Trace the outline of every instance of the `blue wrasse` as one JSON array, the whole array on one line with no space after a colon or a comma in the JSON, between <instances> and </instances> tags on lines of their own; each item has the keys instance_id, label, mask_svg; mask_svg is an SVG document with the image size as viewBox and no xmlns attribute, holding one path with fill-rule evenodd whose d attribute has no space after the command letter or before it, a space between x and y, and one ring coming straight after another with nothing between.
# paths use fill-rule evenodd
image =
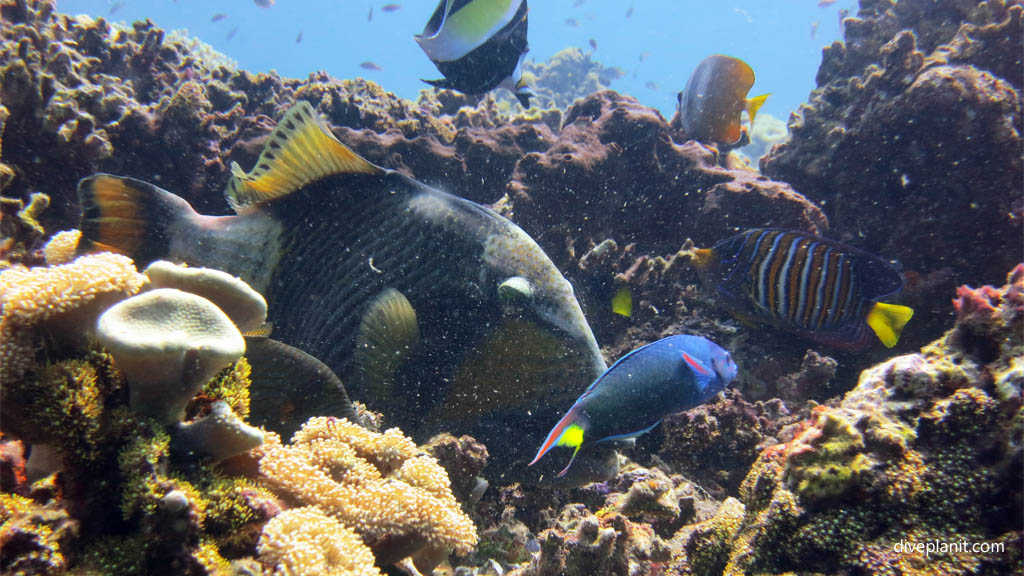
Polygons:
<instances>
[{"instance_id":1,"label":"blue wrasse","mask_svg":"<svg viewBox=\"0 0 1024 576\"><path fill-rule=\"evenodd\" d=\"M452 89L468 94L482 94L502 86L512 92L523 106L528 108L531 93L522 78L522 62L529 49L527 39L527 0L441 0L422 33L413 37L444 77L440 80L423 80L433 86Z\"/></svg>"},{"instance_id":2,"label":"blue wrasse","mask_svg":"<svg viewBox=\"0 0 1024 576\"><path fill-rule=\"evenodd\" d=\"M664 417L702 404L720 392L736 377L737 367L728 352L706 338L689 335L677 335L665 338L634 350L622 357L590 385L550 432L530 465L535 463L554 446L566 446L575 449L569 463L557 476L564 476L582 448L593 444L636 437L653 429Z\"/></svg>"},{"instance_id":3,"label":"blue wrasse","mask_svg":"<svg viewBox=\"0 0 1024 576\"><path fill-rule=\"evenodd\" d=\"M746 97L754 82L754 72L748 64L736 58L715 53L701 61L691 75L683 91L678 94L678 119L687 136L698 141L726 145L732 147L743 145L744 133L741 124L741 112L747 110L750 125L747 133L752 130L756 114L769 95L763 95L750 99Z\"/></svg>"},{"instance_id":4,"label":"blue wrasse","mask_svg":"<svg viewBox=\"0 0 1024 576\"><path fill-rule=\"evenodd\" d=\"M713 285L730 311L743 321L760 321L804 336L819 343L839 348L856 349L869 345L872 330L885 346L892 347L897 343L902 330L914 312L906 306L883 303L878 300L895 295L903 288L901 275L885 260L861 250L804 232L775 229L752 229L719 242L713 248L695 250L695 262L705 281Z\"/></svg>"}]
</instances>

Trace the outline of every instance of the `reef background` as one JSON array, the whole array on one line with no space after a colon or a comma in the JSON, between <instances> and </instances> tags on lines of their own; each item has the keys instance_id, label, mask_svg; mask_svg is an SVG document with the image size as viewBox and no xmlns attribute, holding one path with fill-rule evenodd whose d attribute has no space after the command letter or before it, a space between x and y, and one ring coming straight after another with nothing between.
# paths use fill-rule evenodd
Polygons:
<instances>
[{"instance_id":1,"label":"reef background","mask_svg":"<svg viewBox=\"0 0 1024 576\"><path fill-rule=\"evenodd\" d=\"M1023 259L1022 67L1022 3L864 0L856 17L845 20L845 40L825 49L815 91L789 121L789 137L760 159L760 173L738 158L690 140L654 109L604 88L614 73L575 50L533 69L542 107L523 112L505 97L468 98L450 91L424 91L416 102L399 99L371 81L334 79L317 72L302 80L245 72L201 43L141 21L125 29L103 20L62 16L54 0L3 0L0 9L0 194L24 201L38 191L52 199L38 221L50 233L74 227L77 221L76 183L96 171L141 178L183 196L202 214L229 213L222 194L232 161L250 167L274 123L295 100L309 100L343 142L371 161L494 208L530 232L577 287L608 359L661 336L684 331L703 333L733 351L743 375L724 399L670 419L626 455L638 461L611 482L567 492L512 486L491 490L473 512L483 532L475 560L520 563L524 573L688 573L876 570L920 574L928 566L886 553L892 538L965 536L1008 544L1005 556L951 560L942 571L961 574L1021 568L1021 272L1013 272L1006 287L961 291L956 308L949 304L961 284L998 286ZM917 311L897 350L842 354L760 328L742 327L711 302L684 254L689 241L705 247L743 227L799 228L841 240L899 262L908 281L901 299ZM4 208L2 257L11 262L41 263L41 238L11 224L15 209ZM634 293L633 317L615 316L607 303L622 285ZM803 543L785 554L769 554L789 537ZM526 550L532 534L540 540L539 554ZM943 511L963 519L947 523Z\"/></svg>"}]
</instances>

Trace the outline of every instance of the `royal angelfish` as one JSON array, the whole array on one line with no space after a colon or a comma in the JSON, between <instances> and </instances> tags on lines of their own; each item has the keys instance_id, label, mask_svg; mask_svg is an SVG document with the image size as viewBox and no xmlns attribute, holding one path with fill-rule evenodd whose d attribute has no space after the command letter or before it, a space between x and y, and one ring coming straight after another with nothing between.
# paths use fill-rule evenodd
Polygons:
<instances>
[{"instance_id":1,"label":"royal angelfish","mask_svg":"<svg viewBox=\"0 0 1024 576\"><path fill-rule=\"evenodd\" d=\"M567 472L581 449L594 444L636 437L650 431L668 415L687 410L706 402L724 389L737 376L737 366L728 352L706 338L689 335L677 335L665 338L634 350L622 357L588 387L550 432L530 465L536 464L553 446L565 446L575 449L569 462L557 475L562 476Z\"/></svg>"},{"instance_id":2,"label":"royal angelfish","mask_svg":"<svg viewBox=\"0 0 1024 576\"><path fill-rule=\"evenodd\" d=\"M515 224L482 206L429 187L399 173L370 164L338 141L308 103L299 101L277 124L251 173L244 173L236 164L225 195L237 216L198 215L185 200L153 185L133 179L101 174L84 179L78 187L83 210L81 252L110 250L130 255L141 268L154 259L164 259L223 270L238 276L266 296L274 338L319 359L344 382L350 395L387 414L390 422L420 437L441 430L472 434L487 444L498 463L525 462L533 455L526 442L541 439L547 430L528 421L516 431L524 436L520 442L506 442L508 423L531 412L557 414L545 404L552 398L572 399L573 392L603 373L606 365L572 288L537 243Z\"/></svg>"},{"instance_id":3,"label":"royal angelfish","mask_svg":"<svg viewBox=\"0 0 1024 576\"><path fill-rule=\"evenodd\" d=\"M753 130L754 120L758 111L770 94L766 94L750 99L746 97L754 82L754 72L748 64L736 58L715 53L701 61L691 75L683 91L678 94L678 117L682 128L688 137L703 142L735 147L744 145L749 139L749 132ZM748 113L750 126L747 131L742 130L741 114L745 109Z\"/></svg>"},{"instance_id":4,"label":"royal angelfish","mask_svg":"<svg viewBox=\"0 0 1024 576\"><path fill-rule=\"evenodd\" d=\"M468 94L483 94L500 86L510 90L524 107L528 108L531 94L522 77L522 63L528 50L527 33L527 0L441 0L421 35L414 36L416 41L443 75L445 79L424 81L437 87L453 89Z\"/></svg>"},{"instance_id":5,"label":"royal angelfish","mask_svg":"<svg viewBox=\"0 0 1024 576\"><path fill-rule=\"evenodd\" d=\"M885 260L861 250L803 232L775 229L752 229L719 242L713 248L695 250L695 262L704 280L714 286L727 308L743 321L760 321L804 336L818 343L840 348L857 349L869 345L872 330L885 346L892 347L897 343L902 330L913 314L913 310L904 306L878 302L899 292L903 286L900 274Z\"/></svg>"}]
</instances>

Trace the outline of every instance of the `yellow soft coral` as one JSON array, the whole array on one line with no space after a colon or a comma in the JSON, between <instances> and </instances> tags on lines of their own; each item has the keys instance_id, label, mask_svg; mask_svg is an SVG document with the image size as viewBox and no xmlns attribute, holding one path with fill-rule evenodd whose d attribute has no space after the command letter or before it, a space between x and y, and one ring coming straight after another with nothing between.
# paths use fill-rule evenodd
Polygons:
<instances>
[{"instance_id":1,"label":"yellow soft coral","mask_svg":"<svg viewBox=\"0 0 1024 576\"><path fill-rule=\"evenodd\" d=\"M16 267L0 272L0 375L0 381L9 381L21 377L31 364L34 357L33 330L43 324L50 325L54 333L67 334L80 332L80 326L91 326L100 312L110 305L139 291L146 279L138 273L129 258L111 252L80 257L71 263L59 266L31 268Z\"/></svg>"},{"instance_id":2,"label":"yellow soft coral","mask_svg":"<svg viewBox=\"0 0 1024 576\"><path fill-rule=\"evenodd\" d=\"M303 505L316 505L345 525L355 530L374 551L379 565L388 565L421 551L430 552L453 549L465 555L476 545L477 537L473 523L463 512L451 492L447 474L434 458L418 451L413 442L395 428L382 434L369 431L342 419L318 417L311 419L296 433L290 446L281 445L276 437L269 438L261 449L260 472L262 478L283 497Z\"/></svg>"},{"instance_id":3,"label":"yellow soft coral","mask_svg":"<svg viewBox=\"0 0 1024 576\"><path fill-rule=\"evenodd\" d=\"M269 521L264 528L258 546L260 560L276 576L369 576L381 573L374 565L374 557L359 535L316 507L303 507L282 512Z\"/></svg>"},{"instance_id":4,"label":"yellow soft coral","mask_svg":"<svg viewBox=\"0 0 1024 576\"><path fill-rule=\"evenodd\" d=\"M51 266L63 264L70 262L75 258L78 243L81 237L81 231L77 230L68 230L57 233L48 241L43 250L47 264Z\"/></svg>"}]
</instances>

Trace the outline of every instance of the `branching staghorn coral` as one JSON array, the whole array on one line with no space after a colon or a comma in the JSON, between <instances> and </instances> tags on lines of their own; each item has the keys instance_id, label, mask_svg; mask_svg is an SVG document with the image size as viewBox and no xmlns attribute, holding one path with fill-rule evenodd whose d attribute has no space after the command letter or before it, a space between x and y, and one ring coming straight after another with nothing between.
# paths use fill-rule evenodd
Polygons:
<instances>
[{"instance_id":1,"label":"branching staghorn coral","mask_svg":"<svg viewBox=\"0 0 1024 576\"><path fill-rule=\"evenodd\" d=\"M389 565L410 556L416 558L422 570L422 557L430 556L436 559L438 552L452 549L461 554L468 553L477 543L476 530L471 520L463 513L451 492L448 476L433 457L419 452L412 441L394 427L383 434L369 431L346 420L327 417L311 418L295 435L291 445L282 445L276 434L269 434L263 447L256 451L263 454L259 465L261 479L286 500L303 505L315 505L357 532L374 552L378 565Z\"/></svg>"}]
</instances>

